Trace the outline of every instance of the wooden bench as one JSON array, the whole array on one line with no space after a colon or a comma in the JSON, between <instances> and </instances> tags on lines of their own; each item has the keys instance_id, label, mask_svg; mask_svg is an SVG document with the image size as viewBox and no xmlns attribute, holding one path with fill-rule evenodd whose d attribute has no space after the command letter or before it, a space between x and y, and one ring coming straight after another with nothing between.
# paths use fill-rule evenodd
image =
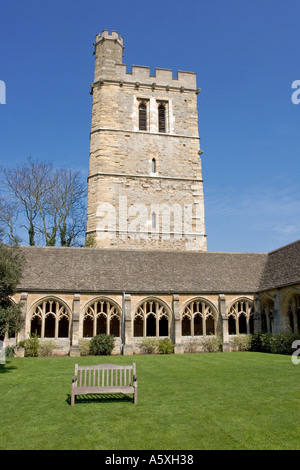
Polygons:
<instances>
[{"instance_id":1,"label":"wooden bench","mask_svg":"<svg viewBox=\"0 0 300 470\"><path fill-rule=\"evenodd\" d=\"M136 364L130 365L115 365L106 363L92 366L81 366L75 365L75 375L72 380L71 402L71 406L73 406L75 402L75 396L78 395L113 393L133 393L133 403L137 404L137 387Z\"/></svg>"}]
</instances>

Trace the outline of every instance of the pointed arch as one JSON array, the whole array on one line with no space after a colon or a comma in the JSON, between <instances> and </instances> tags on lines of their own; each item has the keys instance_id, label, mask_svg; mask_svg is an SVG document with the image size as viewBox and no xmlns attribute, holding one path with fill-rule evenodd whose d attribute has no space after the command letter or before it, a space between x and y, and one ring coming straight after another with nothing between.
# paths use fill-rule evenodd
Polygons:
<instances>
[{"instance_id":1,"label":"pointed arch","mask_svg":"<svg viewBox=\"0 0 300 470\"><path fill-rule=\"evenodd\" d=\"M240 334L248 334L253 333L254 328L253 317L254 310L253 307L253 299L246 297L241 297L234 300L229 307L228 312L228 325L229 335Z\"/></svg>"},{"instance_id":2,"label":"pointed arch","mask_svg":"<svg viewBox=\"0 0 300 470\"><path fill-rule=\"evenodd\" d=\"M215 335L217 326L218 313L216 308L209 300L202 297L197 297L189 300L183 307L181 314L181 336L205 336L211 334Z\"/></svg>"},{"instance_id":3,"label":"pointed arch","mask_svg":"<svg viewBox=\"0 0 300 470\"><path fill-rule=\"evenodd\" d=\"M84 306L82 315L83 323L83 337L92 337L98 334L112 334L117 337L121 337L121 324L122 310L119 304L114 300L108 297L101 296L93 299Z\"/></svg>"},{"instance_id":4,"label":"pointed arch","mask_svg":"<svg viewBox=\"0 0 300 470\"><path fill-rule=\"evenodd\" d=\"M292 332L296 333L300 333L300 290L296 288L291 288L286 294L283 301L282 307L283 311L283 315L286 319L286 323L288 327Z\"/></svg>"},{"instance_id":5,"label":"pointed arch","mask_svg":"<svg viewBox=\"0 0 300 470\"><path fill-rule=\"evenodd\" d=\"M139 114L139 130L146 131L147 131L147 104L145 101L141 101L139 104L138 110Z\"/></svg>"},{"instance_id":6,"label":"pointed arch","mask_svg":"<svg viewBox=\"0 0 300 470\"><path fill-rule=\"evenodd\" d=\"M67 304L61 299L55 296L46 296L48 297L41 298L30 307L30 334L35 333L41 338L66 338L70 337L71 323L72 313L71 315L71 310Z\"/></svg>"},{"instance_id":7,"label":"pointed arch","mask_svg":"<svg viewBox=\"0 0 300 470\"><path fill-rule=\"evenodd\" d=\"M166 133L166 103L164 102L159 102L158 105L158 132L161 133Z\"/></svg>"},{"instance_id":8,"label":"pointed arch","mask_svg":"<svg viewBox=\"0 0 300 470\"><path fill-rule=\"evenodd\" d=\"M161 336L165 337L170 335L171 317L171 310L163 300L155 297L148 297L139 302L135 310L133 320L133 326L134 336L154 336L158 337Z\"/></svg>"}]
</instances>

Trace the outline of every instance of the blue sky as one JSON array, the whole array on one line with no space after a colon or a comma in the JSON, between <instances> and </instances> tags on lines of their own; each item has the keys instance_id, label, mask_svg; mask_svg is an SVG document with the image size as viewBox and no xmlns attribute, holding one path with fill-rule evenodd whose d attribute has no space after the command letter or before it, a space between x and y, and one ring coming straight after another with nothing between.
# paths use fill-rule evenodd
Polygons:
<instances>
[{"instance_id":1,"label":"blue sky","mask_svg":"<svg viewBox=\"0 0 300 470\"><path fill-rule=\"evenodd\" d=\"M92 98L89 94L94 69L93 44L96 34L105 29L117 31L124 38L125 52L124 62L130 71L132 64L150 66L152 73L156 67L197 72L198 85L203 91L198 95L199 133L201 138L207 235L209 251L270 251L300 238L300 162L300 105L292 104L292 81L300 80L299 39L300 0L237 0L135 1L72 1L16 0L2 3L0 10L0 79L6 83L6 105L0 105L0 165L12 166L25 160L29 155L40 160L51 161L57 166L71 167L87 175L88 169Z\"/></svg>"}]
</instances>

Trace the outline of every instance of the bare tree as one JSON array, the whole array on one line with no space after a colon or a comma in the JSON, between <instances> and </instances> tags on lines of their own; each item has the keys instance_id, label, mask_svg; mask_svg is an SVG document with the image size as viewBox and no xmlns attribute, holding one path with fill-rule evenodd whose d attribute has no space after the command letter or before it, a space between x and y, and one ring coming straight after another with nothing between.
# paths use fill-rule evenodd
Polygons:
<instances>
[{"instance_id":1,"label":"bare tree","mask_svg":"<svg viewBox=\"0 0 300 470\"><path fill-rule=\"evenodd\" d=\"M79 236L85 232L85 214L86 186L82 181L80 172L73 172L72 170L60 169L54 173L54 183L49 194L49 199L47 205L48 209L48 213L52 218L52 236L59 234L60 246L70 246L74 244Z\"/></svg>"},{"instance_id":2,"label":"bare tree","mask_svg":"<svg viewBox=\"0 0 300 470\"><path fill-rule=\"evenodd\" d=\"M42 244L53 246L60 242L61 246L70 246L77 243L79 236L85 232L85 216L86 186L82 181L80 173L64 169L53 169L52 164L37 161L29 157L26 162L12 169L3 169L3 186L7 197L0 199L0 222L8 238L14 242L19 241L18 228L24 227L27 232L29 245Z\"/></svg>"},{"instance_id":3,"label":"bare tree","mask_svg":"<svg viewBox=\"0 0 300 470\"><path fill-rule=\"evenodd\" d=\"M0 224L4 227L1 231L2 236L6 235L7 242L11 245L18 245L21 240L19 236L17 235L16 230L16 224L18 216L18 210L17 205L3 198L0 198Z\"/></svg>"},{"instance_id":4,"label":"bare tree","mask_svg":"<svg viewBox=\"0 0 300 470\"><path fill-rule=\"evenodd\" d=\"M25 227L28 233L29 241L29 245L33 246L36 242L36 224L39 213L39 206L42 202L48 189L48 178L52 171L52 165L47 163L40 163L34 160L29 157L26 162L11 169L3 169L4 181L5 189L8 195L9 204L18 209L18 215L22 214L24 219L20 226Z\"/></svg>"}]
</instances>

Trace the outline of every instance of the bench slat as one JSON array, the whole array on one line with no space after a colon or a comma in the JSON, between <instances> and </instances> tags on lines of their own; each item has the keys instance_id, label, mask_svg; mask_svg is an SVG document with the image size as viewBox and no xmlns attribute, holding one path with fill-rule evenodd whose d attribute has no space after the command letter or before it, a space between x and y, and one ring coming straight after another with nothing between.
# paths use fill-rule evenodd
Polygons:
<instances>
[{"instance_id":1,"label":"bench slat","mask_svg":"<svg viewBox=\"0 0 300 470\"><path fill-rule=\"evenodd\" d=\"M101 393L134 393L134 387L130 386L124 387L109 386L107 387L80 387L76 388L75 394L78 395L92 394Z\"/></svg>"},{"instance_id":2,"label":"bench slat","mask_svg":"<svg viewBox=\"0 0 300 470\"><path fill-rule=\"evenodd\" d=\"M127 365L121 366L123 365L108 364L104 363L104 364L95 365L91 366L79 366L78 365L77 370L86 370L99 369L104 370L110 369L127 370L131 370L133 369L133 365Z\"/></svg>"}]
</instances>

